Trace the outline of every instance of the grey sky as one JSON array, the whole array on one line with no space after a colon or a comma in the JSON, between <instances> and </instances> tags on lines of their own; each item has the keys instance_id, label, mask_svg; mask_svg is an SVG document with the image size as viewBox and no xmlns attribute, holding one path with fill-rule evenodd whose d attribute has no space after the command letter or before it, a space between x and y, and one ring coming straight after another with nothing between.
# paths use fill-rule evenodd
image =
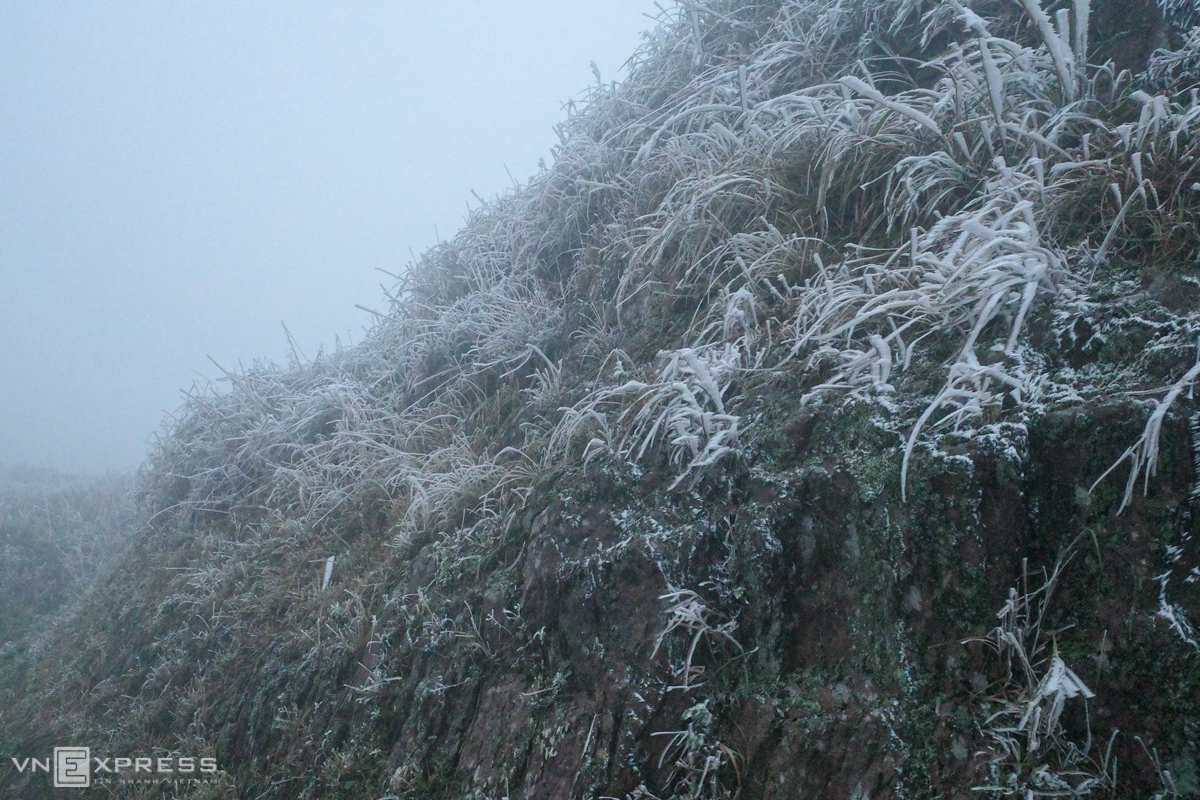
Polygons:
<instances>
[{"instance_id":1,"label":"grey sky","mask_svg":"<svg viewBox=\"0 0 1200 800\"><path fill-rule=\"evenodd\" d=\"M143 458L146 439L181 402L180 390L217 374L208 356L229 368L262 357L285 360L284 322L309 356L338 337L357 341L370 316L354 305L383 308L381 268L397 274L417 254L460 227L472 189L488 198L512 185L504 166L523 183L549 155L562 104L592 83L591 60L610 81L652 24L652 0L396 0L390 3L50 2L0 2L0 461L93 472L134 466Z\"/></svg>"}]
</instances>

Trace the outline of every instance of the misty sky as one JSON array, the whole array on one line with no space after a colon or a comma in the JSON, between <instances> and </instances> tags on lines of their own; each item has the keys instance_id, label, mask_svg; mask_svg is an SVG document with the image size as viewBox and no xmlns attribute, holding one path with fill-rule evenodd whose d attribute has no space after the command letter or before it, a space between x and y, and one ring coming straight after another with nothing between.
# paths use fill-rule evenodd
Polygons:
<instances>
[{"instance_id":1,"label":"misty sky","mask_svg":"<svg viewBox=\"0 0 1200 800\"><path fill-rule=\"evenodd\" d=\"M605 82L615 78L658 12L651 0L393 0L389 2L17 2L3 0L0 14L0 460L88 473L136 466L144 457L146 440L182 402L181 390L220 374L209 358L230 369L262 357L286 361L285 323L307 357L340 339L358 341L371 316L355 304L386 310L381 286L418 254L461 227L472 189L486 199L531 176L557 139L551 127L565 117L561 106L595 81L588 62L595 61Z\"/></svg>"}]
</instances>

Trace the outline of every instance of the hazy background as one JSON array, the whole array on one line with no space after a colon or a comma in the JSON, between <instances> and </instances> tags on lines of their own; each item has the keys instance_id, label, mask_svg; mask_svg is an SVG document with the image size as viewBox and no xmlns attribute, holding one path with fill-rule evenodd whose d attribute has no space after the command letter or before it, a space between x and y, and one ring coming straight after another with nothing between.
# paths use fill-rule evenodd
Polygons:
<instances>
[{"instance_id":1,"label":"hazy background","mask_svg":"<svg viewBox=\"0 0 1200 800\"><path fill-rule=\"evenodd\" d=\"M461 227L473 190L487 199L512 186L508 172L524 183L557 140L551 126L564 119L563 105L595 81L588 63L595 60L606 82L615 78L658 12L651 0L394 0L390 2L16 2L0 0L0 461L87 472L133 467L144 458L146 440L182 402L181 390L219 375L209 358L231 369L259 358L286 361L285 323L306 355L360 338L371 317L355 304L386 310L381 285L418 254Z\"/></svg>"}]
</instances>

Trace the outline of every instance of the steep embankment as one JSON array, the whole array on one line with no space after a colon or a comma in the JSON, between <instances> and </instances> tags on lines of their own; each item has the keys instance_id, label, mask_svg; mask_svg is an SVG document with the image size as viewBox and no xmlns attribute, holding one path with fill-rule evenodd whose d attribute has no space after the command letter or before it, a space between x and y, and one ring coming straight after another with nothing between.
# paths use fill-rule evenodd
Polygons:
<instances>
[{"instance_id":1,"label":"steep embankment","mask_svg":"<svg viewBox=\"0 0 1200 800\"><path fill-rule=\"evenodd\" d=\"M105 751L216 758L221 776L169 790L189 797L676 797L1195 796L1200 750L1200 548L1193 536L1192 393L1200 331L1200 109L1194 88L1200 43L1187 2L970 3L719 0L684 6L641 51L625 84L594 88L586 108L565 122L554 165L522 190L479 211L450 243L426 255L397 290L390 314L362 344L310 363L232 375L228 394L198 396L148 463L142 488L153 515L118 571L28 659L0 739L36 750L69 741ZM157 796L154 786L121 786L126 796Z\"/></svg>"}]
</instances>

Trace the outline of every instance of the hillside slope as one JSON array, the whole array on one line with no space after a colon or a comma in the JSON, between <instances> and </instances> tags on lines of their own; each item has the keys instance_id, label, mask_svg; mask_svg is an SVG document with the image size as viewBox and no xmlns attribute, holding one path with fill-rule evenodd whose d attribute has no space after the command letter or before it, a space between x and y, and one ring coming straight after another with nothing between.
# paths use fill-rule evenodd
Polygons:
<instances>
[{"instance_id":1,"label":"hillside slope","mask_svg":"<svg viewBox=\"0 0 1200 800\"><path fill-rule=\"evenodd\" d=\"M1200 37L1191 3L877 0L683 3L637 55L627 82L598 88L563 125L553 164L527 187L477 211L459 234L412 267L384 319L360 345L308 362L229 375L229 392L198 395L146 464L140 485L148 517L119 566L64 623L0 665L11 700L0 720L0 746L36 757L69 742L104 754L215 758L219 775L170 785L104 778L118 797L360 798L1197 796L1200 787L1200 547L1194 535L1200 323ZM8 771L0 778L27 797L48 789L46 778Z\"/></svg>"},{"instance_id":2,"label":"hillside slope","mask_svg":"<svg viewBox=\"0 0 1200 800\"><path fill-rule=\"evenodd\" d=\"M101 478L66 475L52 471L0 466L0 609L0 653L9 653L60 611L77 603L82 593L119 558L129 531L136 526L138 516L129 475L114 474Z\"/></svg>"}]
</instances>

